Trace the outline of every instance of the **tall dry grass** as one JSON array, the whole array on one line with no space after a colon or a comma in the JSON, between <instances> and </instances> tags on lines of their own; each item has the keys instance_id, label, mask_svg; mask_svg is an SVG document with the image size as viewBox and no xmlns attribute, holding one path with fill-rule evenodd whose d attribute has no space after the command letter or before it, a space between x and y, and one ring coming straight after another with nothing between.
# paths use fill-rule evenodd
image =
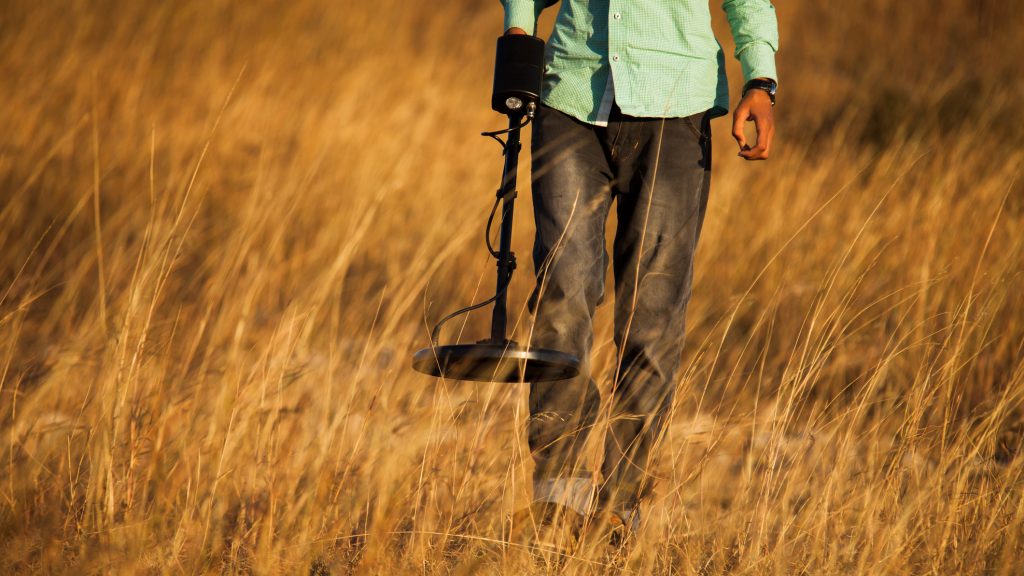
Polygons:
<instances>
[{"instance_id":1,"label":"tall dry grass","mask_svg":"<svg viewBox=\"0 0 1024 576\"><path fill-rule=\"evenodd\" d=\"M316 559L340 573L542 573L554 568L503 542L507 514L526 503L530 464L524 444L524 387L436 381L410 371L409 354L427 343L427 325L443 313L488 293L494 273L480 236L500 167L497 149L476 134L502 123L487 107L494 36L501 30L498 2L153 2L9 0L0 9L0 341L0 563L9 573L305 573ZM735 159L725 120L716 121L716 173L688 319L688 341L674 414L655 472L659 480L638 548L617 568L627 573L738 574L1019 574L1024 546L1024 353L1024 195L1021 152L1024 30L1010 1L864 1L852 6L791 0L777 3L783 34L778 144L772 161L754 166ZM568 573L607 574L611 559L597 543L563 562ZM599 309L594 364L603 375L613 359L609 309ZM512 286L513 315L522 330L530 266L523 266ZM520 255L530 254L529 201L524 195L514 240ZM461 328L463 340L481 335L488 318L480 313Z\"/></svg>"}]
</instances>

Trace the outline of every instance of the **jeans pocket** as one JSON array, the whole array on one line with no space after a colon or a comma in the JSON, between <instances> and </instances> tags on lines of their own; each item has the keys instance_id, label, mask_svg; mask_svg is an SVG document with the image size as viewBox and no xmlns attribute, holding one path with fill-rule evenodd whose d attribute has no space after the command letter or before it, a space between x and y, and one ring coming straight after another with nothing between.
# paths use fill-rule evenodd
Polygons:
<instances>
[{"instance_id":1,"label":"jeans pocket","mask_svg":"<svg viewBox=\"0 0 1024 576\"><path fill-rule=\"evenodd\" d=\"M688 116L682 118L682 121L698 140L703 145L710 136L710 126L708 112L704 111L699 113Z\"/></svg>"}]
</instances>

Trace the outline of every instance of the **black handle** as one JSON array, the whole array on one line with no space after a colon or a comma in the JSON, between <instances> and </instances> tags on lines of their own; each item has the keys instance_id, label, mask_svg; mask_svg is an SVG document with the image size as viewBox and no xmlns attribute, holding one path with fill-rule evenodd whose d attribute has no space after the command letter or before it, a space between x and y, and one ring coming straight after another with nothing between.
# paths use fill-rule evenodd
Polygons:
<instances>
[{"instance_id":1,"label":"black handle","mask_svg":"<svg viewBox=\"0 0 1024 576\"><path fill-rule=\"evenodd\" d=\"M544 69L544 41L534 36L521 34L499 36L497 44L495 70L492 97L492 109L503 114L523 114L529 105L539 100Z\"/></svg>"}]
</instances>

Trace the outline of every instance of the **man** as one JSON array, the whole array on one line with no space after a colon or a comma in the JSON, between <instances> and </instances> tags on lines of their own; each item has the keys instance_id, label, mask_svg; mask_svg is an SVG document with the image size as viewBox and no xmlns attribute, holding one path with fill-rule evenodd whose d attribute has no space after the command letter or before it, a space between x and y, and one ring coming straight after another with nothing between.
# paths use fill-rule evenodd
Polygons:
<instances>
[{"instance_id":1,"label":"man","mask_svg":"<svg viewBox=\"0 0 1024 576\"><path fill-rule=\"evenodd\" d=\"M535 319L531 345L571 352L582 360L581 374L574 379L530 385L528 437L535 463L533 507L542 522L570 521L575 524L594 514L616 527L619 542L638 528L640 503L651 490L650 458L672 401L683 340L685 310L690 294L693 258L708 198L711 164L710 118L728 114L729 98L722 50L713 34L707 0L563 0L548 44L542 99L533 127L532 158L536 234L534 250L537 284L529 303ZM778 45L777 20L770 0L724 0L723 7L732 31L745 82L741 101L734 112L733 135L745 160L768 158L774 132L772 111L776 81L774 55ZM593 312L603 299L607 261L604 228L614 199L618 221L612 258L615 283L614 331L617 359L612 380L611 412L599 483L581 460L581 448L597 414L600 397L589 370ZM557 0L504 0L506 34L534 34L539 13ZM750 146L743 133L747 120L756 123L757 142Z\"/></svg>"}]
</instances>

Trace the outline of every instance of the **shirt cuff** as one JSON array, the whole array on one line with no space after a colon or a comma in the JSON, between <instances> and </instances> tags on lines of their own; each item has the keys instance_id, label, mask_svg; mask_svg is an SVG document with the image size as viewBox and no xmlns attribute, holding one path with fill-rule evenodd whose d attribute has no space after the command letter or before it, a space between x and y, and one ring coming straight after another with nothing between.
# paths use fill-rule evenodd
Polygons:
<instances>
[{"instance_id":1,"label":"shirt cuff","mask_svg":"<svg viewBox=\"0 0 1024 576\"><path fill-rule=\"evenodd\" d=\"M756 42L748 45L738 54L742 69L744 79L744 83L756 78L767 78L778 81L775 60L775 51L769 43Z\"/></svg>"},{"instance_id":2,"label":"shirt cuff","mask_svg":"<svg viewBox=\"0 0 1024 576\"><path fill-rule=\"evenodd\" d=\"M527 34L534 35L536 31L536 24L538 16L538 3L532 0L506 0L505 4L504 31L514 27L523 29Z\"/></svg>"}]
</instances>

